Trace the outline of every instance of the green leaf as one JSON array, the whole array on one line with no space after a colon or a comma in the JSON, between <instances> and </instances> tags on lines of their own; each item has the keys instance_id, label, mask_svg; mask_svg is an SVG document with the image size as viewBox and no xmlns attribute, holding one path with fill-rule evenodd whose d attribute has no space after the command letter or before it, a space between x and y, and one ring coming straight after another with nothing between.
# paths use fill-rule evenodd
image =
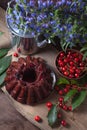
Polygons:
<instances>
[{"instance_id":1,"label":"green leaf","mask_svg":"<svg viewBox=\"0 0 87 130\"><path fill-rule=\"evenodd\" d=\"M87 51L87 47L83 47L80 51L80 52Z\"/></svg>"},{"instance_id":2,"label":"green leaf","mask_svg":"<svg viewBox=\"0 0 87 130\"><path fill-rule=\"evenodd\" d=\"M87 51L86 51L83 56L83 62L87 57Z\"/></svg>"},{"instance_id":3,"label":"green leaf","mask_svg":"<svg viewBox=\"0 0 87 130\"><path fill-rule=\"evenodd\" d=\"M73 79L70 80L71 84L74 84L79 85L78 81L76 80L71 80Z\"/></svg>"},{"instance_id":4,"label":"green leaf","mask_svg":"<svg viewBox=\"0 0 87 130\"><path fill-rule=\"evenodd\" d=\"M64 102L65 102L71 98L73 97L71 96L73 96L78 92L77 89L72 89L74 90L70 90L64 97Z\"/></svg>"},{"instance_id":5,"label":"green leaf","mask_svg":"<svg viewBox=\"0 0 87 130\"><path fill-rule=\"evenodd\" d=\"M0 75L8 68L11 62L12 56L7 56L1 59L0 60Z\"/></svg>"},{"instance_id":6,"label":"green leaf","mask_svg":"<svg viewBox=\"0 0 87 130\"><path fill-rule=\"evenodd\" d=\"M61 78L63 77L59 78L57 82L56 83L57 85L66 84L70 84L70 82L65 78Z\"/></svg>"},{"instance_id":7,"label":"green leaf","mask_svg":"<svg viewBox=\"0 0 87 130\"><path fill-rule=\"evenodd\" d=\"M57 109L56 105L53 105L51 109L48 113L47 118L48 116L48 122L50 126L52 126L56 123L57 119L58 110Z\"/></svg>"},{"instance_id":8,"label":"green leaf","mask_svg":"<svg viewBox=\"0 0 87 130\"><path fill-rule=\"evenodd\" d=\"M9 49L0 49L0 58L6 55L7 54Z\"/></svg>"},{"instance_id":9,"label":"green leaf","mask_svg":"<svg viewBox=\"0 0 87 130\"><path fill-rule=\"evenodd\" d=\"M79 106L85 99L87 95L87 91L84 90L78 93L78 94L73 97L72 102L72 110L73 110Z\"/></svg>"},{"instance_id":10,"label":"green leaf","mask_svg":"<svg viewBox=\"0 0 87 130\"><path fill-rule=\"evenodd\" d=\"M4 83L4 79L6 75L6 72L4 72L0 77L0 86Z\"/></svg>"}]
</instances>

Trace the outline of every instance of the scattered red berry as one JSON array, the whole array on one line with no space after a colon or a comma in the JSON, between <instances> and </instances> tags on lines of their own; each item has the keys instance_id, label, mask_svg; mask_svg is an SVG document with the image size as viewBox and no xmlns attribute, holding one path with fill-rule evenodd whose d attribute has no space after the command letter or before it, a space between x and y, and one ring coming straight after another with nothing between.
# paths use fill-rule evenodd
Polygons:
<instances>
[{"instance_id":1,"label":"scattered red berry","mask_svg":"<svg viewBox=\"0 0 87 130\"><path fill-rule=\"evenodd\" d=\"M19 56L18 53L15 52L13 55L14 57L18 57Z\"/></svg>"},{"instance_id":2,"label":"scattered red berry","mask_svg":"<svg viewBox=\"0 0 87 130\"><path fill-rule=\"evenodd\" d=\"M70 90L68 88L64 88L64 92L66 93Z\"/></svg>"},{"instance_id":3,"label":"scattered red berry","mask_svg":"<svg viewBox=\"0 0 87 130\"><path fill-rule=\"evenodd\" d=\"M67 106L65 105L63 105L63 110L67 111L65 110L67 110Z\"/></svg>"},{"instance_id":4,"label":"scattered red berry","mask_svg":"<svg viewBox=\"0 0 87 130\"><path fill-rule=\"evenodd\" d=\"M69 106L68 109L70 111L72 111L72 106Z\"/></svg>"},{"instance_id":5,"label":"scattered red berry","mask_svg":"<svg viewBox=\"0 0 87 130\"><path fill-rule=\"evenodd\" d=\"M62 97L61 96L58 100L59 102L63 102L64 98Z\"/></svg>"},{"instance_id":6,"label":"scattered red berry","mask_svg":"<svg viewBox=\"0 0 87 130\"><path fill-rule=\"evenodd\" d=\"M35 121L40 122L41 120L40 116L36 115L38 116L35 116L34 120L35 118Z\"/></svg>"},{"instance_id":7,"label":"scattered red berry","mask_svg":"<svg viewBox=\"0 0 87 130\"><path fill-rule=\"evenodd\" d=\"M57 117L60 118L62 117L62 114L60 113L58 113Z\"/></svg>"},{"instance_id":8,"label":"scattered red berry","mask_svg":"<svg viewBox=\"0 0 87 130\"><path fill-rule=\"evenodd\" d=\"M65 120L62 120L61 123L62 126L66 126L67 124Z\"/></svg>"},{"instance_id":9,"label":"scattered red berry","mask_svg":"<svg viewBox=\"0 0 87 130\"><path fill-rule=\"evenodd\" d=\"M62 109L63 105L62 103L61 103L59 103L59 107L61 107Z\"/></svg>"},{"instance_id":10,"label":"scattered red berry","mask_svg":"<svg viewBox=\"0 0 87 130\"><path fill-rule=\"evenodd\" d=\"M55 86L55 90L58 91L59 91L59 86Z\"/></svg>"},{"instance_id":11,"label":"scattered red berry","mask_svg":"<svg viewBox=\"0 0 87 130\"><path fill-rule=\"evenodd\" d=\"M49 109L50 108L54 105L50 102L47 102L46 105Z\"/></svg>"},{"instance_id":12,"label":"scattered red berry","mask_svg":"<svg viewBox=\"0 0 87 130\"><path fill-rule=\"evenodd\" d=\"M73 84L72 87L74 89L78 88L79 87L75 84Z\"/></svg>"},{"instance_id":13,"label":"scattered red berry","mask_svg":"<svg viewBox=\"0 0 87 130\"><path fill-rule=\"evenodd\" d=\"M19 49L18 47L17 50L20 54L21 50L20 47Z\"/></svg>"},{"instance_id":14,"label":"scattered red berry","mask_svg":"<svg viewBox=\"0 0 87 130\"><path fill-rule=\"evenodd\" d=\"M81 87L79 87L77 89L79 93L81 91Z\"/></svg>"},{"instance_id":15,"label":"scattered red berry","mask_svg":"<svg viewBox=\"0 0 87 130\"><path fill-rule=\"evenodd\" d=\"M71 87L71 85L70 84L66 84L66 88L69 90Z\"/></svg>"},{"instance_id":16,"label":"scattered red berry","mask_svg":"<svg viewBox=\"0 0 87 130\"><path fill-rule=\"evenodd\" d=\"M58 91L59 95L63 95L64 94L63 90L59 90L59 93Z\"/></svg>"}]
</instances>

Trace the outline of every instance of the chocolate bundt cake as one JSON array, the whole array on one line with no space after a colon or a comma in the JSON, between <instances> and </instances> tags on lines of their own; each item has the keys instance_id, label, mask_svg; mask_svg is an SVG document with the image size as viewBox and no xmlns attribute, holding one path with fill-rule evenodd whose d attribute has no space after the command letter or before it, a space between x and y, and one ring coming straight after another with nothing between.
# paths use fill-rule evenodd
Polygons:
<instances>
[{"instance_id":1,"label":"chocolate bundt cake","mask_svg":"<svg viewBox=\"0 0 87 130\"><path fill-rule=\"evenodd\" d=\"M7 74L5 80L6 86L5 84L6 89L11 96L16 100L21 103L23 103L27 104L32 105L36 103L41 101L49 95L52 90L52 82L51 71L46 65L44 61L40 58L36 58L28 56L25 58L20 57L18 60L19 61L13 61L7 71Z\"/></svg>"}]
</instances>

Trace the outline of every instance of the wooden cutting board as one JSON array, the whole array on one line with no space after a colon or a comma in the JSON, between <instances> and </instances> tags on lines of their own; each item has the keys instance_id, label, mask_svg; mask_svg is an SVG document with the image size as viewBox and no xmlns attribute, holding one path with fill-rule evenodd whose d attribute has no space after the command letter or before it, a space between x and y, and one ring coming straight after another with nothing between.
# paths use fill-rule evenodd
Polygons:
<instances>
[{"instance_id":1,"label":"wooden cutting board","mask_svg":"<svg viewBox=\"0 0 87 130\"><path fill-rule=\"evenodd\" d=\"M46 102L49 101L53 102L54 103L56 102L57 98L58 95L55 92L51 93L51 95L43 102L34 106L24 105L19 103L12 98L11 97L7 92L5 89L5 87L2 88L2 89L7 96L8 96L12 103L12 104L18 112L22 115L32 123L38 127L43 130L68 130L66 129L71 130L86 130L87 128L87 100L75 111L73 112L75 113L69 112L70 113L63 112L64 114L64 118L68 123L69 124L67 128L59 126L57 126L54 128L52 128L48 125L47 116L48 111L46 106ZM50 66L51 66L55 73L57 73L55 66L55 59L57 55L57 53L58 53L56 49L52 47L48 47L48 48L41 49L40 52L35 55L36 57L39 56L45 59ZM4 35L0 38L0 48L4 46L6 47L6 46L10 45L11 42L8 30L5 23L5 13L0 7L0 31L4 31ZM37 123L34 119L34 118L36 115L40 115L42 117L42 121L41 123ZM10 50L9 54L13 54L16 50L16 48L12 48L12 50ZM13 60L15 60L17 59L13 57Z\"/></svg>"},{"instance_id":2,"label":"wooden cutting board","mask_svg":"<svg viewBox=\"0 0 87 130\"><path fill-rule=\"evenodd\" d=\"M38 127L42 130L68 130L66 129L73 130L77 130L75 129L82 130L86 130L87 126L87 108L86 110L87 106L87 104L85 101L84 104L78 109L79 110L73 113L74 112L63 112L64 114L64 118L69 124L68 128L63 127L59 126L57 126L53 128L51 128L48 124L47 116L48 110L46 106L46 102L48 101L52 101L50 102L55 103L57 101L58 95L54 92L52 92L50 96L41 103L34 106L24 105L20 103L19 103L12 98L11 97L7 92L5 89L5 87L2 88L2 89L7 96L11 99L13 105L19 113L20 113L27 119L32 123ZM50 67L51 65L51 67L55 73L57 73L55 65L55 59L57 55L58 51L54 48L53 47L50 47L42 49L42 51L41 51L34 56L36 57L40 56L40 57L45 59L47 62ZM34 120L34 118L36 115L40 115L42 117L42 121L43 122L39 123ZM13 54L16 50L16 48L12 48L14 49L10 50L9 54ZM13 60L17 60L18 59L13 57ZM20 56L22 56L21 54ZM24 55L23 57L25 57ZM57 77L58 79L58 76Z\"/></svg>"}]
</instances>

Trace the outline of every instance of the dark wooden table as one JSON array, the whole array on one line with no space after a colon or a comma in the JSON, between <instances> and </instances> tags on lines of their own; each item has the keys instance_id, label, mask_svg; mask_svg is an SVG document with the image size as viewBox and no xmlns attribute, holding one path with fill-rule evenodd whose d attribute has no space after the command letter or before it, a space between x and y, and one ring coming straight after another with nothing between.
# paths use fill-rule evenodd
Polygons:
<instances>
[{"instance_id":1,"label":"dark wooden table","mask_svg":"<svg viewBox=\"0 0 87 130\"><path fill-rule=\"evenodd\" d=\"M20 115L12 105L10 99L3 93L1 89L0 90L0 130L38 130L40 129L36 127L22 116ZM6 28L5 17L5 12L1 7L0 9L0 31L4 32L4 36L3 34L0 38L0 48L5 47L7 47L10 43L10 39L7 27ZM1 2L1 0L0 0L0 4Z\"/></svg>"},{"instance_id":2,"label":"dark wooden table","mask_svg":"<svg viewBox=\"0 0 87 130\"><path fill-rule=\"evenodd\" d=\"M39 130L39 128L37 128L37 127L33 125L27 120L17 112L13 106L12 107L11 102L7 96L0 90L0 130Z\"/></svg>"}]
</instances>

